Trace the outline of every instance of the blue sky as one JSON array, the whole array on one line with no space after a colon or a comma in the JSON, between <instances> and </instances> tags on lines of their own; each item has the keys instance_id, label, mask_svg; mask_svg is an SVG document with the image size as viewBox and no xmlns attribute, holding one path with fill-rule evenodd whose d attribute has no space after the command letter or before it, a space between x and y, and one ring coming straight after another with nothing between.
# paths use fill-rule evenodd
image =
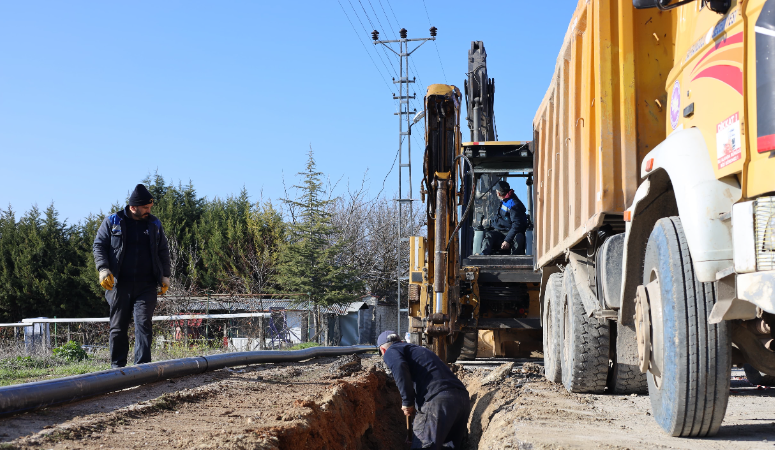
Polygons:
<instances>
[{"instance_id":1,"label":"blue sky","mask_svg":"<svg viewBox=\"0 0 775 450\"><path fill-rule=\"evenodd\" d=\"M462 84L467 68L466 55L472 39L485 41L490 76L496 78L495 118L500 140L530 140L533 116L550 82L557 55L577 0L533 1L474 2L425 0L329 0L292 2L242 1L215 2L170 0L125 2L0 0L0 208L24 212L36 203L41 209L52 202L69 224L125 200L133 186L155 170L170 181L192 182L200 196L225 197L246 188L254 200L282 198L284 180L293 185L311 145L320 169L343 187L359 184L366 172L370 192L376 196L396 156L398 133L390 63L385 53L375 50L368 33L376 26L384 39L397 35L396 23L408 29L410 37L426 37L431 23L439 29L436 43L427 43L414 54L411 76L418 76L417 95L421 98L428 83ZM423 143L421 133L415 132L413 146L414 192L417 197ZM384 193L391 199L398 189L396 168L388 177Z\"/></svg>"}]
</instances>

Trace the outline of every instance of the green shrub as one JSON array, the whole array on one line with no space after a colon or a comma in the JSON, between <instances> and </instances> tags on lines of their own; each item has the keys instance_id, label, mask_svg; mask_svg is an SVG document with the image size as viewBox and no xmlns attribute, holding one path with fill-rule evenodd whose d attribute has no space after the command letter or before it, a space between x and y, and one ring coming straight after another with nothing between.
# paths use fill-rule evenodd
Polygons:
<instances>
[{"instance_id":1,"label":"green shrub","mask_svg":"<svg viewBox=\"0 0 775 450\"><path fill-rule=\"evenodd\" d=\"M53 352L56 357L63 359L67 361L75 362L82 361L88 358L87 354L77 342L73 341L68 341L68 342L59 347L54 348Z\"/></svg>"},{"instance_id":2,"label":"green shrub","mask_svg":"<svg viewBox=\"0 0 775 450\"><path fill-rule=\"evenodd\" d=\"M300 343L293 346L288 349L291 350L300 350L308 348L315 347L319 346L319 344L314 342L306 342L304 343Z\"/></svg>"}]
</instances>

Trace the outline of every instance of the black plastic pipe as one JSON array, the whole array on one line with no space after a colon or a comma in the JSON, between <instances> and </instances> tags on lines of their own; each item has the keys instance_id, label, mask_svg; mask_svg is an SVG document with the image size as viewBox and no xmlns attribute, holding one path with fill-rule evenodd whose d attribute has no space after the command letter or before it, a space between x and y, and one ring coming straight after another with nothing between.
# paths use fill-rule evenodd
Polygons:
<instances>
[{"instance_id":1,"label":"black plastic pipe","mask_svg":"<svg viewBox=\"0 0 775 450\"><path fill-rule=\"evenodd\" d=\"M73 401L158 381L216 370L226 367L263 363L296 362L315 357L333 357L372 351L376 348L367 344L347 347L316 347L292 351L260 351L228 353L163 361L37 382L16 385L0 388L0 415L8 415Z\"/></svg>"}]
</instances>

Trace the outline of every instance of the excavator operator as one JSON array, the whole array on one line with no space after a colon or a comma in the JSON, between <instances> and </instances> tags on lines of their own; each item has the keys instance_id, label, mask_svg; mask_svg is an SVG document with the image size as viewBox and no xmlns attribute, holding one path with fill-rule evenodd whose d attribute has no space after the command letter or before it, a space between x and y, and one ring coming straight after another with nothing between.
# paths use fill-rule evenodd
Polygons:
<instances>
[{"instance_id":1,"label":"excavator operator","mask_svg":"<svg viewBox=\"0 0 775 450\"><path fill-rule=\"evenodd\" d=\"M482 255L504 254L524 255L526 247L525 233L528 226L528 220L525 206L517 197L506 181L500 180L494 187L495 192L502 205L490 219L490 228L485 233L482 245ZM512 250L513 242L517 244Z\"/></svg>"}]
</instances>

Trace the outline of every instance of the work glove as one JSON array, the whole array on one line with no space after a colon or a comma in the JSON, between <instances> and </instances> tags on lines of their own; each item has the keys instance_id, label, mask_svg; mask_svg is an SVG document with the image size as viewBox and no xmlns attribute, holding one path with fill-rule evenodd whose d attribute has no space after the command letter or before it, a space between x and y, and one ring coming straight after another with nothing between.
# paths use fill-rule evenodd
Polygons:
<instances>
[{"instance_id":1,"label":"work glove","mask_svg":"<svg viewBox=\"0 0 775 450\"><path fill-rule=\"evenodd\" d=\"M157 293L157 294L162 295L166 293L169 288L170 284L170 279L167 277L163 277L162 280L162 285L159 289Z\"/></svg>"},{"instance_id":2,"label":"work glove","mask_svg":"<svg viewBox=\"0 0 775 450\"><path fill-rule=\"evenodd\" d=\"M107 290L112 290L114 286L114 277L112 273L111 273L109 269L103 269L99 271L99 282L102 287Z\"/></svg>"}]
</instances>

